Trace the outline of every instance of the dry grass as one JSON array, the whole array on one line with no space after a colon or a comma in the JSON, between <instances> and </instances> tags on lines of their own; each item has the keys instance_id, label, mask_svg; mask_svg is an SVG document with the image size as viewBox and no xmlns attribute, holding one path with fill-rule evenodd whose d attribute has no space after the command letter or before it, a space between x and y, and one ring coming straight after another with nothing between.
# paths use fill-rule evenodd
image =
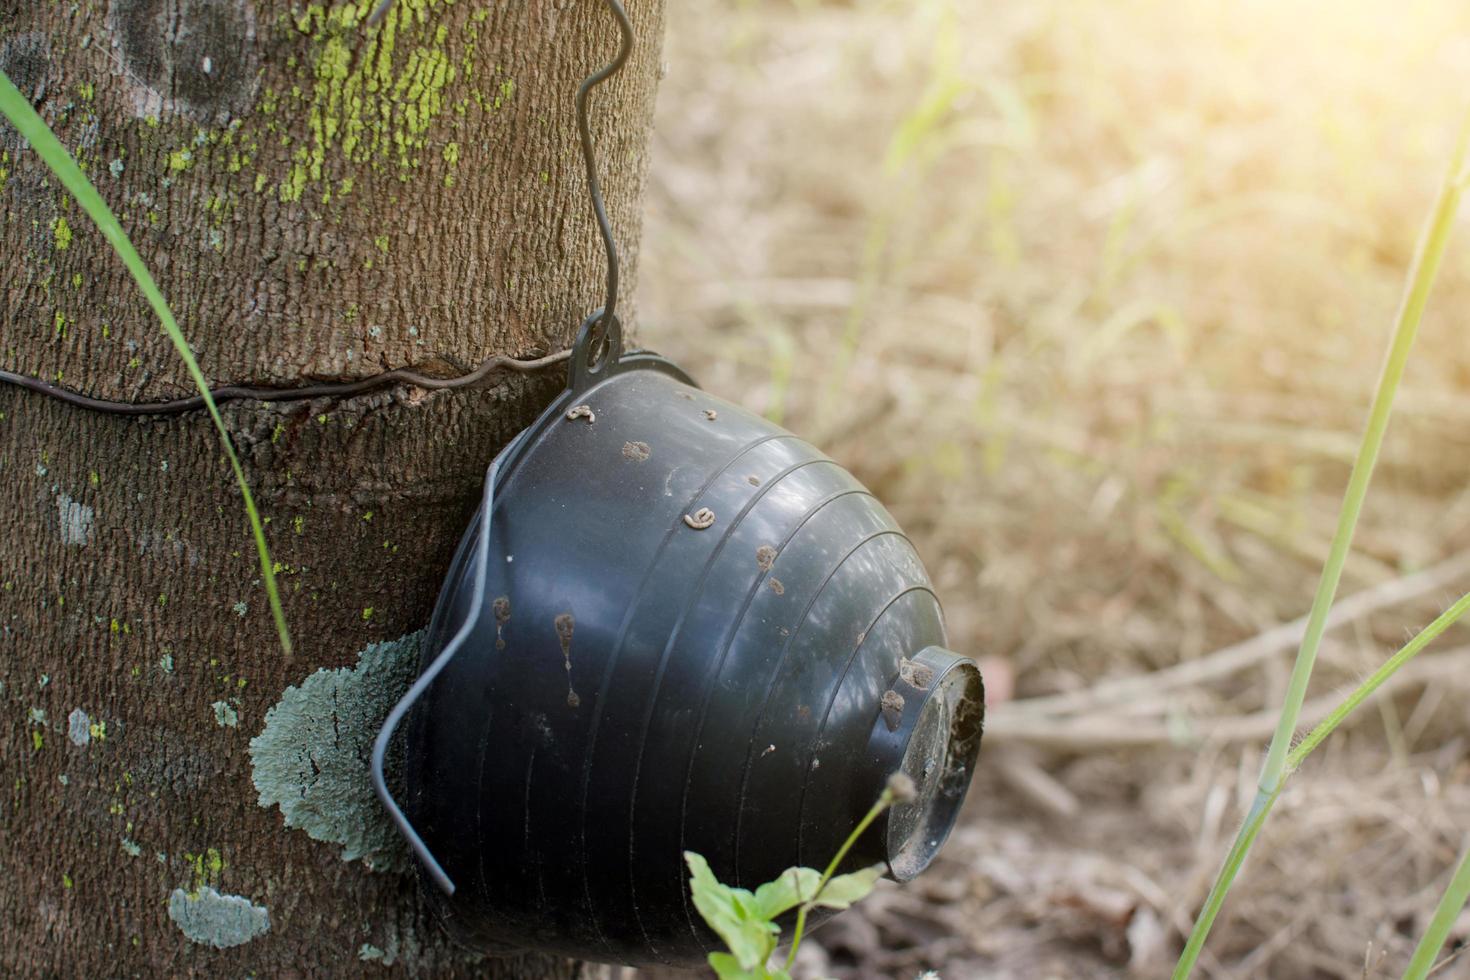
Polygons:
<instances>
[{"instance_id":1,"label":"dry grass","mask_svg":"<svg viewBox=\"0 0 1470 980\"><path fill-rule=\"evenodd\" d=\"M1288 668L1288 647L1172 689L1149 678L1292 620L1307 610L1412 246L1470 90L1470 8L1451 2L1073 0L1069 2L680 0L673 7L640 289L644 341L689 365L706 385L781 420L856 470L915 536L946 599L954 647L988 658L988 680L1002 696L968 821L931 875L816 935L833 976L909 976L930 965L950 978L1157 975L1171 962L1248 799L1268 730L1250 720L1277 707ZM1459 628L1436 657L1327 747L1289 789L1212 936L1205 972L1222 977L1394 976L1402 969L1470 826L1464 699L1469 631ZM1470 291L1470 240L1461 235L1444 268L1344 581L1344 593L1366 592L1459 555L1470 542L1470 356L1462 317ZM1384 602L1330 635L1313 692L1330 695L1361 675L1470 584L1463 561L1413 596ZM1030 699L1126 677L1145 678L1122 699L1041 710ZM1086 738L1047 738L1070 724Z\"/></svg>"}]
</instances>

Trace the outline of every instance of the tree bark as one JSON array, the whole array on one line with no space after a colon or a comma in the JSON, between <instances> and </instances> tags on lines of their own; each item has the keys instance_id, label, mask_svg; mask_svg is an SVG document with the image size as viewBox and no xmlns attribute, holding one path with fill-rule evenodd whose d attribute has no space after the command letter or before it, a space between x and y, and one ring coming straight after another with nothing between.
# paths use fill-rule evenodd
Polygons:
<instances>
[{"instance_id":1,"label":"tree bark","mask_svg":"<svg viewBox=\"0 0 1470 980\"><path fill-rule=\"evenodd\" d=\"M501 977L570 978L586 968L532 954L483 960L451 945L428 920L400 848L386 836L367 788L365 740L413 671L414 645L493 454L563 386L560 368L470 391L393 390L343 401L229 405L223 412L264 515L297 652L288 661L277 644L240 498L206 415L133 419L90 413L0 385L0 774L0 973L7 975L355 975L373 969ZM371 0L87 0L59 5L0 0L0 64L79 159L150 265L212 382L290 386L318 379L354 379L403 365L456 375L494 354L528 356L566 348L580 322L601 304L605 265L587 201L572 112L576 84L615 51L616 28L600 0L399 0L378 29L361 26ZM17 133L0 122L0 365L109 399L150 400L192 394L185 371L117 258ZM635 255L663 17L662 0L633 0L639 43L628 69L593 95L593 115L604 185L626 259Z\"/></svg>"}]
</instances>

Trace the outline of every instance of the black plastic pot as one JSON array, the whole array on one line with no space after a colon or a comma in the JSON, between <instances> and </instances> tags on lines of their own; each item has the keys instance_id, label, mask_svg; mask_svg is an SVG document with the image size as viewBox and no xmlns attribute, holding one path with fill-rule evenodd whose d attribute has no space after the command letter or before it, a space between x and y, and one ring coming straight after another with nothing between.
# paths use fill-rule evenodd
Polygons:
<instances>
[{"instance_id":1,"label":"black plastic pot","mask_svg":"<svg viewBox=\"0 0 1470 980\"><path fill-rule=\"evenodd\" d=\"M719 944L692 909L682 851L699 851L723 881L752 889L793 864L823 867L882 791L891 772L906 771L919 786L918 800L890 811L853 847L847 869L884 861L900 881L922 872L942 846L966 792L979 746L983 713L982 681L974 664L947 651L941 608L916 552L885 509L844 469L788 432L700 389L678 368L653 354L622 354L619 328L599 339L593 319L578 336L567 390L491 467L482 507L459 547L426 639L423 675L384 727L374 765L380 794L423 863L450 929L475 947L528 946L601 962L695 964ZM402 812L383 786L381 762L393 729L408 711Z\"/></svg>"}]
</instances>

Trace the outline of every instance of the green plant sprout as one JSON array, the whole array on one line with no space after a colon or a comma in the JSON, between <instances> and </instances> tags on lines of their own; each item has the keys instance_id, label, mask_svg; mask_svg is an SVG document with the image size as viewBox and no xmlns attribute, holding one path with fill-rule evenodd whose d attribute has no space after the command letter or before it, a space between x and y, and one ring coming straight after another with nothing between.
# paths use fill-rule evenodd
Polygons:
<instances>
[{"instance_id":1,"label":"green plant sprout","mask_svg":"<svg viewBox=\"0 0 1470 980\"><path fill-rule=\"evenodd\" d=\"M261 520L244 472L204 376L159 287L109 206L50 128L4 72L0 70L0 113L15 127L91 219L122 260L127 269L159 319L163 329L183 361L213 420L241 491L256 546L262 576L282 651L290 657L292 645Z\"/></svg>"},{"instance_id":2,"label":"green plant sprout","mask_svg":"<svg viewBox=\"0 0 1470 980\"><path fill-rule=\"evenodd\" d=\"M726 945L729 952L709 954L708 963L721 980L790 980L809 912L816 907L843 910L870 894L885 868L881 864L838 876L835 871L856 841L886 809L915 797L913 780L901 773L895 773L874 805L852 831L822 873L811 868L791 867L772 881L758 887L754 893L719 883L701 854L686 851L684 855L691 872L690 887L696 910ZM779 940L780 928L774 920L794 908L798 910L790 950L782 967L772 968L768 965Z\"/></svg>"},{"instance_id":3,"label":"green plant sprout","mask_svg":"<svg viewBox=\"0 0 1470 980\"><path fill-rule=\"evenodd\" d=\"M1182 980L1191 974L1213 923L1249 851L1283 789L1288 774L1377 687L1470 608L1470 596L1461 599L1383 665L1295 748L1292 744L1318 650L1391 415L1394 401L1431 291L1445 253L1463 192L1470 180L1464 164L1470 139L1470 118L1466 116L1446 176L1411 263L1384 366L1375 391L1367 423L1349 479L1338 522L1257 789L1257 793L1194 926L1172 976ZM1450 889L1469 873L1462 866Z\"/></svg>"}]
</instances>

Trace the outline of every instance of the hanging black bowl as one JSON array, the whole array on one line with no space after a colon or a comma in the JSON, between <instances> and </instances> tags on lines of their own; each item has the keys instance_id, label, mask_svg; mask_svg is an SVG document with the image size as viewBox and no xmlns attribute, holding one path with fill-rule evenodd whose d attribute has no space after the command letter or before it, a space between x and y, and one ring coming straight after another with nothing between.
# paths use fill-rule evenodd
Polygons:
<instances>
[{"instance_id":1,"label":"hanging black bowl","mask_svg":"<svg viewBox=\"0 0 1470 980\"><path fill-rule=\"evenodd\" d=\"M584 325L574 348L567 391L490 467L481 508L458 549L425 641L423 674L383 727L373 762L378 792L421 861L450 931L476 948L530 947L597 961L694 965L720 946L691 906L683 851L702 853L720 880L752 889L793 865L824 867L897 770L914 779L918 798L888 811L852 848L844 871L884 861L894 879L908 880L929 865L955 821L978 754L983 714L982 683L974 663L948 652L940 605L914 548L885 509L844 469L787 431L701 390L678 367L650 353L623 354L616 320L603 333L595 317ZM409 709L401 811L384 785L381 762L394 730Z\"/></svg>"}]
</instances>

